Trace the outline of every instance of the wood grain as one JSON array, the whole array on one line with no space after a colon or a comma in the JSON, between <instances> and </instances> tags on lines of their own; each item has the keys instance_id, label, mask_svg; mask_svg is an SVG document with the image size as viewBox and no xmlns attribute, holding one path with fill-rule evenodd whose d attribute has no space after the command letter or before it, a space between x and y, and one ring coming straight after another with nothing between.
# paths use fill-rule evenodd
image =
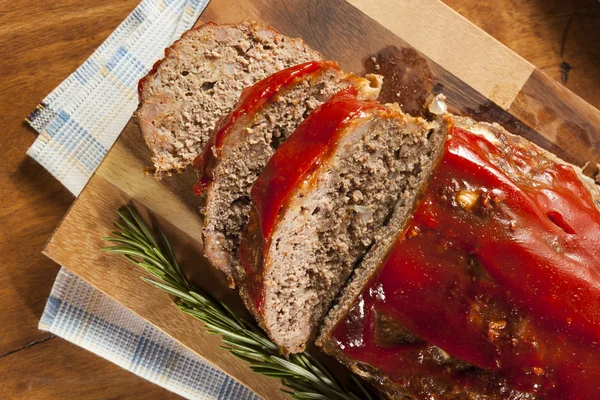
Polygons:
<instances>
[{"instance_id":1,"label":"wood grain","mask_svg":"<svg viewBox=\"0 0 600 400\"><path fill-rule=\"evenodd\" d=\"M515 98L535 67L524 59L486 34L443 3L437 0L412 0L399 3L393 0L349 0L350 3L436 63L443 66L445 70L454 75L488 99L504 108L508 108Z\"/></svg>"},{"instance_id":2,"label":"wood grain","mask_svg":"<svg viewBox=\"0 0 600 400\"><path fill-rule=\"evenodd\" d=\"M179 399L180 397L146 381L127 371L120 369L106 360L85 351L58 337L6 357L0 363L0 398L20 400L73 399L116 399L140 400L149 399Z\"/></svg>"},{"instance_id":3,"label":"wood grain","mask_svg":"<svg viewBox=\"0 0 600 400\"><path fill-rule=\"evenodd\" d=\"M12 2L0 0L0 72L3 80L0 86L0 119L3 129L0 135L0 270L0 319L3 323L0 338L0 388L11 388L0 393L0 398L141 398L145 392L148 398L172 398L176 397L88 352L58 339L53 339L23 350L24 345L49 337L46 333L37 330L37 323L58 267L38 252L72 201L72 196L42 168L24 155L36 135L21 122L39 101L85 60L137 4L138 0L114 1L82 0ZM555 79L596 107L600 106L599 78L600 74L600 4L595 0L576 0L569 2L558 0L500 0L489 2L470 0L444 0L447 4ZM290 6L284 3L265 14L264 20L291 21L284 26L289 32L299 31L293 25L295 17L300 25L306 22L308 11L289 19ZM235 19L256 8L246 3L240 7L232 2L221 7ZM321 13L323 1L306 2L306 9L316 11L309 15L315 24L329 19ZM335 38L337 43L352 40L353 45L360 46L351 27L331 29L349 32L349 36ZM572 66L566 84L561 78L560 65L564 60ZM362 60L348 58L349 67L362 68ZM218 10L212 6L202 18L210 19ZM312 44L318 47L321 43L315 27ZM30 356L38 346L45 346L41 356ZM356 16L352 13L341 17L340 25ZM561 49L565 31L567 35L563 53ZM59 365L51 360L57 357L64 361ZM82 386L71 382L86 382ZM8 352L14 352L9 356L1 357Z\"/></svg>"},{"instance_id":4,"label":"wood grain","mask_svg":"<svg viewBox=\"0 0 600 400\"><path fill-rule=\"evenodd\" d=\"M596 108L600 108L600 94L595 83L600 77L600 3L596 0L578 0L564 1L530 0L475 1L471 0L444 0L444 2L476 25L523 57L549 76L574 92ZM564 62L567 69L561 68Z\"/></svg>"},{"instance_id":5,"label":"wood grain","mask_svg":"<svg viewBox=\"0 0 600 400\"><path fill-rule=\"evenodd\" d=\"M582 166L589 162L592 165L600 163L600 112L595 108L580 98L571 96L571 92L540 71L536 69L509 109L510 113L521 120L526 121L528 126L540 132L545 132L545 138L556 144L560 149L559 154L565 153L577 159L570 160ZM563 101L566 97L570 101Z\"/></svg>"},{"instance_id":6,"label":"wood grain","mask_svg":"<svg viewBox=\"0 0 600 400\"><path fill-rule=\"evenodd\" d=\"M41 254L42 248L75 198L44 169L24 154L37 135L22 122L40 100L86 60L137 4L138 0L113 1L97 0L34 1L28 0L17 2L0 0L0 109L0 270L0 399L81 399L152 398L171 399L179 397L83 349L57 338L50 339L50 334L36 328L59 266Z\"/></svg>"},{"instance_id":7,"label":"wood grain","mask_svg":"<svg viewBox=\"0 0 600 400\"><path fill-rule=\"evenodd\" d=\"M42 247L73 200L72 196L40 166L26 156L25 151L37 136L23 124L23 118L33 109L44 93L48 93L88 56L131 10L134 0L112 8L102 1L90 1L86 13L77 12L73 7L63 18L61 28L49 37L43 34L52 24L39 6L31 9L33 22L18 17L27 10L24 3L3 2L0 24L0 74L2 81L0 88L0 119L3 132L0 136L0 194L0 235L2 260L0 267L4 284L0 286L0 313L2 320L17 321L4 327L0 336L0 354L48 336L45 332L37 331L37 322L58 267L40 254ZM88 21L100 15L106 16L103 24L93 28ZM60 12L60 7L49 3L47 12ZM24 293L40 293L36 296L25 296ZM81 36L69 33L81 31Z\"/></svg>"}]
</instances>

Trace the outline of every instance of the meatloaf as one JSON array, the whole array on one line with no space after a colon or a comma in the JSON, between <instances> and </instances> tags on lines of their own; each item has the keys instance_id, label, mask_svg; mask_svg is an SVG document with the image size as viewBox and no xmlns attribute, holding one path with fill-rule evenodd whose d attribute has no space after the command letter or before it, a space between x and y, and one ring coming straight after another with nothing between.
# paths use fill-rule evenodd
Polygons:
<instances>
[{"instance_id":1,"label":"meatloaf","mask_svg":"<svg viewBox=\"0 0 600 400\"><path fill-rule=\"evenodd\" d=\"M241 263L246 275L240 282L240 290L245 303L274 342L287 354L302 351L330 305L357 263L389 223L390 219L418 189L422 177L430 168L442 138L436 138L432 123L403 114L397 106L385 106L375 101L358 100L355 89L351 87L335 95L309 115L270 159L251 190L252 205L248 227L243 236L240 248Z\"/></svg>"},{"instance_id":2,"label":"meatloaf","mask_svg":"<svg viewBox=\"0 0 600 400\"><path fill-rule=\"evenodd\" d=\"M139 83L139 107L135 115L145 141L152 153L152 160L157 177L183 170L198 156L219 119L231 110L243 89L279 70L304 62L321 59L321 55L309 47L300 39L286 37L270 27L247 21L232 25L220 25L209 23L188 31L170 47L166 49L164 58L156 63L150 72Z\"/></svg>"},{"instance_id":3,"label":"meatloaf","mask_svg":"<svg viewBox=\"0 0 600 400\"><path fill-rule=\"evenodd\" d=\"M287 139L308 114L339 90L351 86L356 87L360 98L377 98L381 84L376 76L370 76L366 79L342 72L334 61L312 61L279 71L243 91L240 99L234 109L219 125L195 163L200 178L195 191L203 196L202 213L204 217L203 236L206 256L213 265L227 274L231 287L235 287L235 276L239 275L239 261L238 252L240 236L247 224L250 201L250 188L278 146Z\"/></svg>"},{"instance_id":4,"label":"meatloaf","mask_svg":"<svg viewBox=\"0 0 600 400\"><path fill-rule=\"evenodd\" d=\"M364 258L336 304L325 318L317 344L325 351L370 381L390 398L441 399L596 399L600 390L600 312L600 220L598 187L579 170L520 137L512 135L498 126L445 115L438 128L446 132L442 152L418 199L411 199L405 211L393 216L385 233Z\"/></svg>"}]
</instances>

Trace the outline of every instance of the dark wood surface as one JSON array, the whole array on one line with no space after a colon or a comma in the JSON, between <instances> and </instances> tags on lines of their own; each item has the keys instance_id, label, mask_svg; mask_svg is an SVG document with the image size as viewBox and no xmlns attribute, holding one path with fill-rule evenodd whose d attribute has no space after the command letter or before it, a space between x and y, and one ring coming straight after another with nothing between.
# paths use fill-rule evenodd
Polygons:
<instances>
[{"instance_id":1,"label":"dark wood surface","mask_svg":"<svg viewBox=\"0 0 600 400\"><path fill-rule=\"evenodd\" d=\"M42 247L74 199L51 175L24 154L36 137L36 133L24 124L23 120L42 98L61 82L89 56L133 9L139 0L111 1L102 0L30 1L17 2L2 0L0 6L0 142L0 399L113 399L120 398L143 399L154 398L169 399L177 396L130 373L101 358L65 341L38 330L37 324L59 267L40 253Z\"/></svg>"},{"instance_id":2,"label":"dark wood surface","mask_svg":"<svg viewBox=\"0 0 600 400\"><path fill-rule=\"evenodd\" d=\"M36 134L21 122L41 99L87 58L136 5L137 0L115 1L84 1L11 2L0 0L0 115L3 131L0 136L0 268L2 272L0 286L0 398L170 398L175 396L75 346L37 330L37 324L58 267L40 254L40 250L73 200L72 196L42 168L24 154ZM600 6L596 0L566 2L558 0L548 0L482 2L471 0L446 0L449 5L596 107L600 106L599 78L600 74Z\"/></svg>"}]
</instances>

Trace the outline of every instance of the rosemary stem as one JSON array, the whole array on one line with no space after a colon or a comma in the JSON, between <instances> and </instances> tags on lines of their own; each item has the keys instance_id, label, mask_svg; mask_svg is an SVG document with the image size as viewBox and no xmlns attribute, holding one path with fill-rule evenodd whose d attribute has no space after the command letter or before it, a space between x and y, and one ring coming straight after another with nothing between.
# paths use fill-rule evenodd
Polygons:
<instances>
[{"instance_id":1,"label":"rosemary stem","mask_svg":"<svg viewBox=\"0 0 600 400\"><path fill-rule=\"evenodd\" d=\"M188 280L178 263L168 239L162 230L158 226L159 240L155 239L151 231L131 205L117 212L120 218L115 224L120 230L111 233L115 236L101 238L116 244L101 249L108 252L120 254L152 275L156 279L142 278L146 282L174 297L174 301L182 311L203 322L209 332L221 335L225 349L235 356L249 363L252 370L264 375L280 379L286 388L284 392L297 399L372 400L371 393L356 379L352 380L359 391L354 392L338 383L329 371L307 352L297 354L287 358L279 354L279 349L265 334L253 324L236 316L225 304L213 298Z\"/></svg>"}]
</instances>

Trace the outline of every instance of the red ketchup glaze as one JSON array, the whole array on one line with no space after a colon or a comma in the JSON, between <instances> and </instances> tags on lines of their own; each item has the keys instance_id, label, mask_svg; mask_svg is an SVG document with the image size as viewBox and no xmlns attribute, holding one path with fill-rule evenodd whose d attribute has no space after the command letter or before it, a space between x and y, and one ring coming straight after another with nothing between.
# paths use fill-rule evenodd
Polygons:
<instances>
[{"instance_id":1,"label":"red ketchup glaze","mask_svg":"<svg viewBox=\"0 0 600 400\"><path fill-rule=\"evenodd\" d=\"M343 131L344 126L367 110L382 107L378 102L358 100L356 88L349 87L339 92L311 113L298 127L295 131L278 149L268 162L251 190L252 207L248 229L242 239L240 250L241 263L246 272L248 279L247 287L258 311L262 313L262 300L264 293L262 278L263 264L265 253L269 247L272 230L291 196L302 183L308 181L311 175L334 151Z\"/></svg>"},{"instance_id":2,"label":"red ketchup glaze","mask_svg":"<svg viewBox=\"0 0 600 400\"><path fill-rule=\"evenodd\" d=\"M483 137L453 127L438 165L411 220L385 260L342 322L334 330L333 338L344 354L379 368L398 382L409 382L415 376L426 374L460 380L462 385L477 387L477 374L483 370L506 382L513 389L550 399L598 399L600 391L600 213L572 167L548 160L535 148L506 143L501 150ZM375 339L375 311L391 317L424 341L388 347L380 346ZM417 361L434 344L456 358L478 367L464 372L450 371L439 365Z\"/></svg>"},{"instance_id":3,"label":"red ketchup glaze","mask_svg":"<svg viewBox=\"0 0 600 400\"><path fill-rule=\"evenodd\" d=\"M214 151L219 152L224 142L238 121L242 119L251 119L265 104L273 99L284 87L293 85L299 80L303 79L308 75L318 73L329 68L338 68L337 63L333 61L313 61L290 67L273 74L251 86L244 89L233 111L224 116L217 124L217 128L205 146L203 152L194 161L194 166L198 172L199 180L194 187L195 194L202 194L212 181L212 173L217 161Z\"/></svg>"}]
</instances>

